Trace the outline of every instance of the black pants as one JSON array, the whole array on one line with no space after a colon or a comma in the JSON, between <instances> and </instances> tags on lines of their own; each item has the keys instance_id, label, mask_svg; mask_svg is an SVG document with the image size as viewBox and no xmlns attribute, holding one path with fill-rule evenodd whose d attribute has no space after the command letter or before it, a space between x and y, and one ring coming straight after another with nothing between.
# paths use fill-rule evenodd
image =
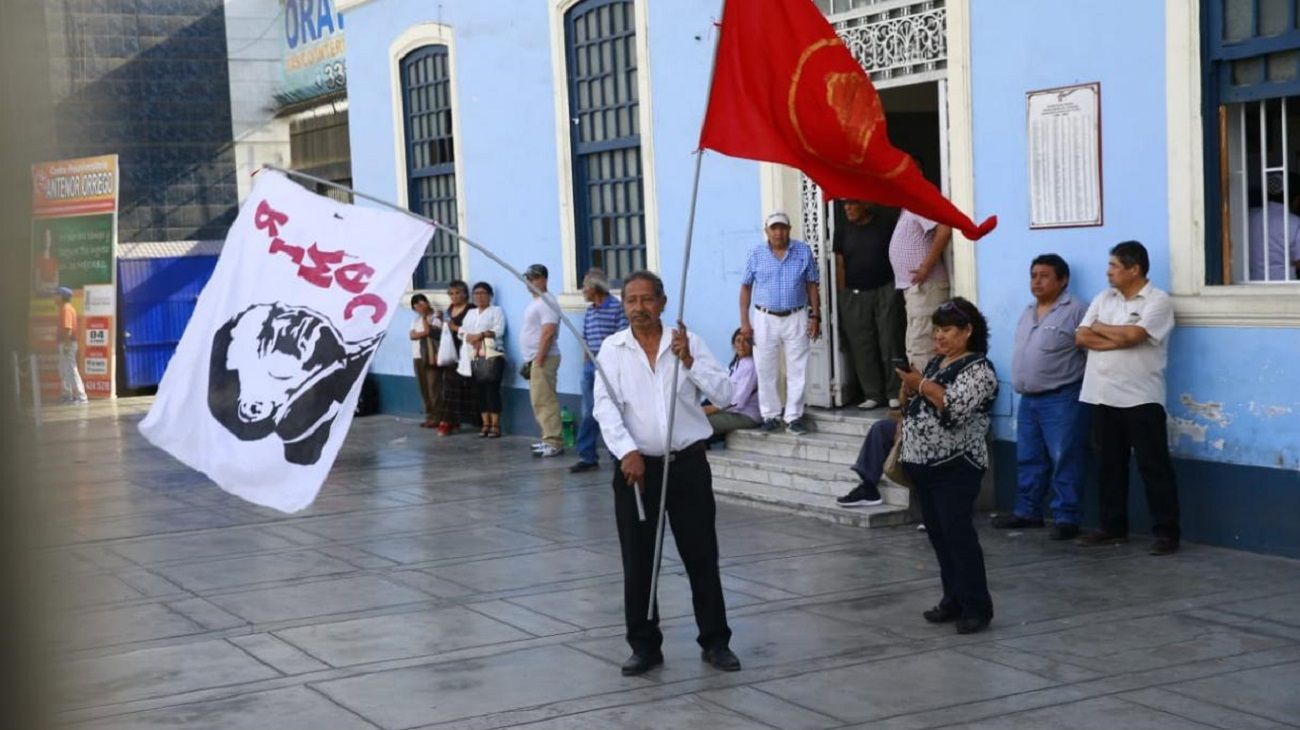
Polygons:
<instances>
[{"instance_id":1,"label":"black pants","mask_svg":"<svg viewBox=\"0 0 1300 730\"><path fill-rule=\"evenodd\" d=\"M706 649L728 647L731 635L727 620L718 564L719 553L715 527L716 509L712 490L711 470L702 448L671 462L667 501L667 513L678 550L689 577L700 646ZM644 502L647 514L646 522L638 522L634 490L626 481L621 470L617 470L613 481L615 512L623 561L626 638L633 651L653 655L660 653L662 643L657 604L652 619L647 619L653 564L657 509L660 501L663 460L646 457Z\"/></svg>"},{"instance_id":2,"label":"black pants","mask_svg":"<svg viewBox=\"0 0 1300 730\"><path fill-rule=\"evenodd\" d=\"M1112 536L1127 536L1129 529L1128 520L1129 466L1130 452L1136 457L1137 466L1146 488L1146 496L1155 536L1180 539L1178 494L1168 444L1166 412L1162 404L1151 403L1122 409L1098 404L1094 411L1094 424L1099 445L1100 477L1099 489L1101 529Z\"/></svg>"},{"instance_id":3,"label":"black pants","mask_svg":"<svg viewBox=\"0 0 1300 730\"><path fill-rule=\"evenodd\" d=\"M914 485L913 494L919 499L926 531L939 563L943 593L940 606L946 609L957 609L963 618L992 619L993 607L987 584L983 553L973 521L975 503L979 493L983 471L960 457L941 465L929 466L903 462L904 469Z\"/></svg>"}]
</instances>

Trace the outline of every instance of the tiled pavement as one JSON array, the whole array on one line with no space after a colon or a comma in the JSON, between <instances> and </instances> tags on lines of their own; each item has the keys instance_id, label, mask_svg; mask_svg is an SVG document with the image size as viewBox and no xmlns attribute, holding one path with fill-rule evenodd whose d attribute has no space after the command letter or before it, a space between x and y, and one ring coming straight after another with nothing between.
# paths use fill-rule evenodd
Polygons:
<instances>
[{"instance_id":1,"label":"tiled pavement","mask_svg":"<svg viewBox=\"0 0 1300 730\"><path fill-rule=\"evenodd\" d=\"M527 439L437 438L411 421L382 416L359 419L319 500L305 512L287 517L232 498L143 442L134 428L147 404L124 401L49 412L40 446L57 546L44 552L69 607L61 635L66 721L85 728L417 728L932 728L1268 728L1300 725L1300 562L1192 545L1170 558L1148 558L1141 543L1091 552L1050 542L1042 532L983 533L998 616L990 632L964 637L923 622L918 615L938 598L935 566L924 536L909 528L857 529L725 503L718 509L724 580L742 673L717 674L699 661L685 578L669 541L662 593L667 665L640 678L622 678L620 569L607 468L572 477L568 458L540 461L527 456Z\"/></svg>"}]
</instances>

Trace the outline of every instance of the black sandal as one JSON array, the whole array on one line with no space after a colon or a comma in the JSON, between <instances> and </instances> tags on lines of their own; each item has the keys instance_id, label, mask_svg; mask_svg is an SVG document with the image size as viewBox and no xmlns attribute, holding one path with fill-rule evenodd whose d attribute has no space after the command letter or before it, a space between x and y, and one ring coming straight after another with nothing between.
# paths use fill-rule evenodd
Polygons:
<instances>
[{"instance_id":1,"label":"black sandal","mask_svg":"<svg viewBox=\"0 0 1300 730\"><path fill-rule=\"evenodd\" d=\"M494 439L499 438L502 436L501 430L499 426L491 426L486 438L490 438Z\"/></svg>"}]
</instances>

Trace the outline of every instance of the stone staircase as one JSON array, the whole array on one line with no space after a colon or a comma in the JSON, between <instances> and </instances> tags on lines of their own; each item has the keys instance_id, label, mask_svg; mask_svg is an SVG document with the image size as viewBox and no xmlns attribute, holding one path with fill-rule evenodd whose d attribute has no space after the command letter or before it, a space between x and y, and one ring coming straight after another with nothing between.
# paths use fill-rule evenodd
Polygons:
<instances>
[{"instance_id":1,"label":"stone staircase","mask_svg":"<svg viewBox=\"0 0 1300 730\"><path fill-rule=\"evenodd\" d=\"M714 449L709 456L713 471L714 492L721 499L740 502L763 508L811 515L837 523L865 527L898 525L908 523L908 490L884 479L879 486L885 504L872 507L849 509L839 507L834 500L858 484L858 477L849 469L872 422L887 417L887 410L860 411L856 409L827 410L810 408L804 417L811 433L798 437L784 432L766 433L756 429L736 431L728 435L725 450Z\"/></svg>"}]
</instances>

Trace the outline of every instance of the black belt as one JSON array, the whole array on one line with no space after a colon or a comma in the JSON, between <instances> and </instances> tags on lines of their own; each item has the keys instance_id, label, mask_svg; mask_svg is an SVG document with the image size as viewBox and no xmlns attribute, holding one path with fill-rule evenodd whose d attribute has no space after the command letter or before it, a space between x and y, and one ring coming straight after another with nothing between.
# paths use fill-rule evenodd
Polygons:
<instances>
[{"instance_id":1,"label":"black belt","mask_svg":"<svg viewBox=\"0 0 1300 730\"><path fill-rule=\"evenodd\" d=\"M668 463L703 456L707 450L707 439L695 442L680 450L671 452L667 459ZM660 463L664 462L664 457L660 456L643 455L643 460L647 462Z\"/></svg>"},{"instance_id":2,"label":"black belt","mask_svg":"<svg viewBox=\"0 0 1300 730\"><path fill-rule=\"evenodd\" d=\"M785 310L773 310L760 306L755 305L755 309L761 312L777 317L786 317L804 310L807 306L801 306L793 309Z\"/></svg>"},{"instance_id":3,"label":"black belt","mask_svg":"<svg viewBox=\"0 0 1300 730\"><path fill-rule=\"evenodd\" d=\"M1075 381L1048 390L1031 393L1024 393L1023 396L1046 396L1058 394L1068 389L1070 389L1080 385L1081 381Z\"/></svg>"}]
</instances>

